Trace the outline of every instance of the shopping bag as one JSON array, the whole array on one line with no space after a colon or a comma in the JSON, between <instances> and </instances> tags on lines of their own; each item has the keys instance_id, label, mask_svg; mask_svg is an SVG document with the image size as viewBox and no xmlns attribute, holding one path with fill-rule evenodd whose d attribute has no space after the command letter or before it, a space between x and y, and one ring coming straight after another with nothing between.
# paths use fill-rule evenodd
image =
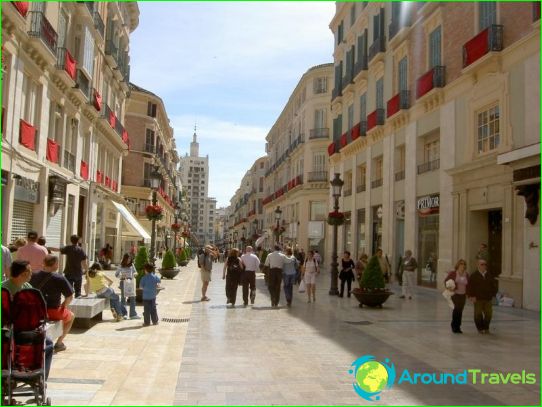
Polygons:
<instances>
[{"instance_id":1,"label":"shopping bag","mask_svg":"<svg viewBox=\"0 0 542 407\"><path fill-rule=\"evenodd\" d=\"M136 296L135 278L130 278L132 279L127 279L123 280L124 289L124 293L125 297L132 297Z\"/></svg>"},{"instance_id":2,"label":"shopping bag","mask_svg":"<svg viewBox=\"0 0 542 407\"><path fill-rule=\"evenodd\" d=\"M304 280L301 280L300 284L299 285L298 292L300 293L304 293L306 290L306 285Z\"/></svg>"}]
</instances>

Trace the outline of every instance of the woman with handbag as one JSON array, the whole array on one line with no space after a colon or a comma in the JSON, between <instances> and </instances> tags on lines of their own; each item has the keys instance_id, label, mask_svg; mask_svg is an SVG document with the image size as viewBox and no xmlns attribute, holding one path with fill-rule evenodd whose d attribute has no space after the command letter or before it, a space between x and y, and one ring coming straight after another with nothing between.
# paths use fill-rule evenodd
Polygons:
<instances>
[{"instance_id":1,"label":"woman with handbag","mask_svg":"<svg viewBox=\"0 0 542 407\"><path fill-rule=\"evenodd\" d=\"M466 270L466 261L463 259L459 259L455 266L454 270L450 271L445 279L445 285L450 280L454 281L454 285L453 294L451 297L454 307L452 313L451 329L453 333L462 333L461 329L462 315L466 300L466 291L468 283L468 274Z\"/></svg>"},{"instance_id":2,"label":"woman with handbag","mask_svg":"<svg viewBox=\"0 0 542 407\"><path fill-rule=\"evenodd\" d=\"M137 273L133 264L132 256L126 252L123 256L120 267L115 271L115 277L120 278L121 302L122 306L126 306L126 298L129 298L130 308L129 315L130 319L140 319L141 317L137 315L136 308L136 298L135 281Z\"/></svg>"},{"instance_id":3,"label":"woman with handbag","mask_svg":"<svg viewBox=\"0 0 542 407\"><path fill-rule=\"evenodd\" d=\"M355 265L353 261L350 257L350 252L345 250L343 257L341 261L342 265L342 268L339 274L339 278L341 281L341 285L339 297L344 297L344 290L345 282L347 285L347 296L351 298L351 284L355 277L353 271Z\"/></svg>"}]
</instances>

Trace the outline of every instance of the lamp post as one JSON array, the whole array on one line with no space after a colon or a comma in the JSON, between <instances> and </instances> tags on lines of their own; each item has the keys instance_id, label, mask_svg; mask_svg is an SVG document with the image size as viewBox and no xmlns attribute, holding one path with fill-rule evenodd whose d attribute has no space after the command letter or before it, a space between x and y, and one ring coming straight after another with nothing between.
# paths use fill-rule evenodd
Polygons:
<instances>
[{"instance_id":1,"label":"lamp post","mask_svg":"<svg viewBox=\"0 0 542 407\"><path fill-rule=\"evenodd\" d=\"M242 244L242 251L244 252L246 245L246 228L244 225L242 228L242 236L241 240Z\"/></svg>"},{"instance_id":2,"label":"lamp post","mask_svg":"<svg viewBox=\"0 0 542 407\"><path fill-rule=\"evenodd\" d=\"M174 208L174 221L175 225L177 225L180 214L181 207L178 202L176 202ZM176 257L177 253L177 239L178 229L176 228L175 227L174 234L173 251Z\"/></svg>"},{"instance_id":3,"label":"lamp post","mask_svg":"<svg viewBox=\"0 0 542 407\"><path fill-rule=\"evenodd\" d=\"M338 258L337 251L338 229L338 225L334 223L333 228L332 254L331 271L331 282L330 286L329 295L339 295L338 286ZM334 199L334 211L338 213L339 207L339 198L341 195L342 185L343 187L344 183L340 178L340 173L335 173L334 179L330 182L332 189L332 195Z\"/></svg>"},{"instance_id":4,"label":"lamp post","mask_svg":"<svg viewBox=\"0 0 542 407\"><path fill-rule=\"evenodd\" d=\"M233 233L233 238L235 247L237 247L237 241L238 233L239 232L235 231Z\"/></svg>"},{"instance_id":5,"label":"lamp post","mask_svg":"<svg viewBox=\"0 0 542 407\"><path fill-rule=\"evenodd\" d=\"M278 205L274 212L275 213L276 227L276 233L275 231L276 239L276 244L279 244L279 239L280 235L279 234L280 226L280 222L282 211Z\"/></svg>"},{"instance_id":6,"label":"lamp post","mask_svg":"<svg viewBox=\"0 0 542 407\"><path fill-rule=\"evenodd\" d=\"M150 179L152 191L152 204L153 206L157 205L157 191L160 185L161 181L161 175L158 171L158 166L154 166L154 168L150 175ZM156 220L154 217L151 222L151 243L150 252L151 262L154 266L155 262L156 238Z\"/></svg>"}]
</instances>

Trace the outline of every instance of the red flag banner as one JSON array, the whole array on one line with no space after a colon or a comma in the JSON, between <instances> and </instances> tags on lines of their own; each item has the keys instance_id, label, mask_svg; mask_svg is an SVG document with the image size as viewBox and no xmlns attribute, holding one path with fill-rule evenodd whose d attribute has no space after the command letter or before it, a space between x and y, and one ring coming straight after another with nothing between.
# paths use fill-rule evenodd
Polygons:
<instances>
[{"instance_id":1,"label":"red flag banner","mask_svg":"<svg viewBox=\"0 0 542 407\"><path fill-rule=\"evenodd\" d=\"M65 59L65 69L66 71L75 82L76 76L76 62L74 58L72 56L66 48Z\"/></svg>"},{"instance_id":2,"label":"red flag banner","mask_svg":"<svg viewBox=\"0 0 542 407\"><path fill-rule=\"evenodd\" d=\"M94 93L94 100L93 104L95 108L97 111L101 111L102 103L102 98L100 94L99 94L97 90L95 90Z\"/></svg>"},{"instance_id":3,"label":"red flag banner","mask_svg":"<svg viewBox=\"0 0 542 407\"><path fill-rule=\"evenodd\" d=\"M27 13L29 9L29 2L20 2L14 1L12 2L15 7L23 17L26 17Z\"/></svg>"},{"instance_id":4,"label":"red flag banner","mask_svg":"<svg viewBox=\"0 0 542 407\"><path fill-rule=\"evenodd\" d=\"M107 176L105 176L105 186L107 187L111 187L111 179Z\"/></svg>"},{"instance_id":5,"label":"red flag banner","mask_svg":"<svg viewBox=\"0 0 542 407\"><path fill-rule=\"evenodd\" d=\"M109 116L109 122L112 128L114 129L116 125L116 117L114 113L115 112L110 111Z\"/></svg>"},{"instance_id":6,"label":"red flag banner","mask_svg":"<svg viewBox=\"0 0 542 407\"><path fill-rule=\"evenodd\" d=\"M97 170L96 177L96 183L100 183L101 185L103 177L103 176L101 171Z\"/></svg>"},{"instance_id":7,"label":"red flag banner","mask_svg":"<svg viewBox=\"0 0 542 407\"><path fill-rule=\"evenodd\" d=\"M49 161L54 163L58 163L58 155L59 145L53 140L48 138L47 141L46 159Z\"/></svg>"},{"instance_id":8,"label":"red flag banner","mask_svg":"<svg viewBox=\"0 0 542 407\"><path fill-rule=\"evenodd\" d=\"M35 127L25 121L21 119L20 122L20 138L19 140L20 144L29 149L35 151L35 141L36 131Z\"/></svg>"},{"instance_id":9,"label":"red flag banner","mask_svg":"<svg viewBox=\"0 0 542 407\"><path fill-rule=\"evenodd\" d=\"M80 176L85 180L88 180L89 170L88 165L85 161L81 160L80 172Z\"/></svg>"}]
</instances>

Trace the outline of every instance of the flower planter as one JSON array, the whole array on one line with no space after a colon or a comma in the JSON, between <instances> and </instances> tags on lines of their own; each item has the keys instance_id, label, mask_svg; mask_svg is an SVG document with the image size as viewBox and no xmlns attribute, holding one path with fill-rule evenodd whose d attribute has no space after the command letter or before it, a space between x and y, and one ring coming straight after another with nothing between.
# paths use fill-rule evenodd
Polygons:
<instances>
[{"instance_id":1,"label":"flower planter","mask_svg":"<svg viewBox=\"0 0 542 407\"><path fill-rule=\"evenodd\" d=\"M371 307L375 307L382 308L382 304L386 301L393 292L387 290L377 291L363 291L360 289L356 289L352 292L359 302L359 307L363 307L363 305Z\"/></svg>"},{"instance_id":2,"label":"flower planter","mask_svg":"<svg viewBox=\"0 0 542 407\"><path fill-rule=\"evenodd\" d=\"M179 264L178 262L179 266L183 267L188 265L189 261L187 260L182 260L184 261L180 261Z\"/></svg>"},{"instance_id":3,"label":"flower planter","mask_svg":"<svg viewBox=\"0 0 542 407\"><path fill-rule=\"evenodd\" d=\"M181 270L177 268L173 268L171 269L159 269L159 272L163 278L170 279L172 279L177 276L177 275L180 271Z\"/></svg>"}]
</instances>

